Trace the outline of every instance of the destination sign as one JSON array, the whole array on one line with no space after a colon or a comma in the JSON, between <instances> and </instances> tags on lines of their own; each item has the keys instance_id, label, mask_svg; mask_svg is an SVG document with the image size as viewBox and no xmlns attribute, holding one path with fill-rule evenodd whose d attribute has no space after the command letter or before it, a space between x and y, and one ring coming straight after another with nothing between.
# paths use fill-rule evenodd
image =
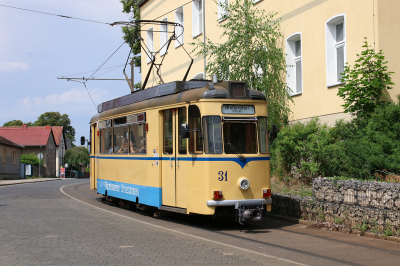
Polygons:
<instances>
[{"instance_id":1,"label":"destination sign","mask_svg":"<svg viewBox=\"0 0 400 266\"><path fill-rule=\"evenodd\" d=\"M225 104L223 105L222 106L222 113L225 114L244 114L248 115L249 114L255 114L255 107L252 105L229 105Z\"/></svg>"}]
</instances>

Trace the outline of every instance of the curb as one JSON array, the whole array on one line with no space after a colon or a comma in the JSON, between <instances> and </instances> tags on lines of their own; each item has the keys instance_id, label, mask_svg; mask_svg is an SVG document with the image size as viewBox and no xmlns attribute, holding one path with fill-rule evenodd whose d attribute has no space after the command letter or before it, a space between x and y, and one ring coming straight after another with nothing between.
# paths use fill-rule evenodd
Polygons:
<instances>
[{"instance_id":1,"label":"curb","mask_svg":"<svg viewBox=\"0 0 400 266\"><path fill-rule=\"evenodd\" d=\"M368 232L360 232L359 230L355 229L350 229L347 231L330 231L333 232L338 232L351 234L361 236L365 236L365 237L378 239L387 240L395 242L400 243L400 237L392 236L385 236ZM267 214L266 217L267 217L288 222L296 224L300 224L308 226L313 224L314 222L310 220L302 220L294 218L290 218L278 215L271 214ZM317 229L315 230L319 230L321 229Z\"/></svg>"},{"instance_id":2,"label":"curb","mask_svg":"<svg viewBox=\"0 0 400 266\"><path fill-rule=\"evenodd\" d=\"M30 179L22 180L18 181L20 182L10 183L4 183L0 182L0 186L8 186L13 185L26 184L40 182L55 181L62 180L64 179L59 178L57 179L47 179L49 180L43 179L27 182L26 181ZM10 181L12 180L8 180L6 181Z\"/></svg>"}]
</instances>

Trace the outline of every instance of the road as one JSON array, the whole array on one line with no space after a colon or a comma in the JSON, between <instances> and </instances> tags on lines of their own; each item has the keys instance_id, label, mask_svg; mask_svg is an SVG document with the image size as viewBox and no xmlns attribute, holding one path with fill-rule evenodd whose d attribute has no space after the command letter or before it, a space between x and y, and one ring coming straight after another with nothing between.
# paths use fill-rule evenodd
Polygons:
<instances>
[{"instance_id":1,"label":"road","mask_svg":"<svg viewBox=\"0 0 400 266\"><path fill-rule=\"evenodd\" d=\"M343 233L317 230L268 218L262 221L241 226L232 222L217 220L202 216L188 216L176 214L159 218L155 218L142 212L123 209L97 200L101 196L89 189L88 180L66 180L7 186L0 187L0 265L181 265L369 265L399 265L400 257L400 243L351 235Z\"/></svg>"}]
</instances>

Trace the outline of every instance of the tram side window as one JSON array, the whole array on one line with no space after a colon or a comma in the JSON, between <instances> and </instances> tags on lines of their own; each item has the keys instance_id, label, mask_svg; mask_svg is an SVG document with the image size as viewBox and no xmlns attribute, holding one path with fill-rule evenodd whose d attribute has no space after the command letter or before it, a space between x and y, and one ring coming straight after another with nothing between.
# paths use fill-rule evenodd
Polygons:
<instances>
[{"instance_id":1,"label":"tram side window","mask_svg":"<svg viewBox=\"0 0 400 266\"><path fill-rule=\"evenodd\" d=\"M132 154L140 154L146 153L146 138L145 124L143 123L141 124L134 124L130 125L129 138L129 153Z\"/></svg>"},{"instance_id":2,"label":"tram side window","mask_svg":"<svg viewBox=\"0 0 400 266\"><path fill-rule=\"evenodd\" d=\"M194 132L190 132L189 145L189 152L192 153L201 154L203 151L203 141L201 135L202 130L201 127L201 114L199 108L195 105L190 105L189 108L189 129L194 130L196 130Z\"/></svg>"},{"instance_id":3,"label":"tram side window","mask_svg":"<svg viewBox=\"0 0 400 266\"><path fill-rule=\"evenodd\" d=\"M109 154L111 150L111 154L112 152L112 140L111 142L112 136L112 129L110 128L106 129L101 129L100 132L100 153L103 154Z\"/></svg>"},{"instance_id":4,"label":"tram side window","mask_svg":"<svg viewBox=\"0 0 400 266\"><path fill-rule=\"evenodd\" d=\"M166 154L173 154L173 112L170 110L166 110L164 111L163 124L163 153Z\"/></svg>"},{"instance_id":5,"label":"tram side window","mask_svg":"<svg viewBox=\"0 0 400 266\"><path fill-rule=\"evenodd\" d=\"M265 117L258 117L258 133L259 137L260 153L268 153L268 127L267 118Z\"/></svg>"},{"instance_id":6,"label":"tram side window","mask_svg":"<svg viewBox=\"0 0 400 266\"><path fill-rule=\"evenodd\" d=\"M203 117L204 139L204 149L206 154L222 154L222 146L221 125L221 120L220 116L207 116Z\"/></svg>"},{"instance_id":7,"label":"tram side window","mask_svg":"<svg viewBox=\"0 0 400 266\"><path fill-rule=\"evenodd\" d=\"M181 133L181 129L180 125L185 124L187 124L187 118L186 111L186 107L182 107L178 109L178 150L179 154L187 154L187 138L182 138Z\"/></svg>"},{"instance_id":8,"label":"tram side window","mask_svg":"<svg viewBox=\"0 0 400 266\"><path fill-rule=\"evenodd\" d=\"M114 145L113 152L115 154L127 154L129 149L128 146L128 127L126 126L121 126L119 127L115 127L114 130L114 142L113 140Z\"/></svg>"}]
</instances>

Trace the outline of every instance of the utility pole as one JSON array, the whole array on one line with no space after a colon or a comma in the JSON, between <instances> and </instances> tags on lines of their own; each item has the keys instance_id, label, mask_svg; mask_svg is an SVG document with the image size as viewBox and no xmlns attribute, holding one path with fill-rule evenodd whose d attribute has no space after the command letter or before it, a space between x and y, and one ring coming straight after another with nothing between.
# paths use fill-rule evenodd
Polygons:
<instances>
[{"instance_id":1,"label":"utility pole","mask_svg":"<svg viewBox=\"0 0 400 266\"><path fill-rule=\"evenodd\" d=\"M134 63L132 59L130 63L131 67L131 82L133 89L134 87Z\"/></svg>"},{"instance_id":2,"label":"utility pole","mask_svg":"<svg viewBox=\"0 0 400 266\"><path fill-rule=\"evenodd\" d=\"M205 0L202 0L202 4L203 6L202 10L203 14L202 13L203 17L203 32L204 48L204 79L206 79L206 49L205 51L206 45L206 39L205 22Z\"/></svg>"}]
</instances>

